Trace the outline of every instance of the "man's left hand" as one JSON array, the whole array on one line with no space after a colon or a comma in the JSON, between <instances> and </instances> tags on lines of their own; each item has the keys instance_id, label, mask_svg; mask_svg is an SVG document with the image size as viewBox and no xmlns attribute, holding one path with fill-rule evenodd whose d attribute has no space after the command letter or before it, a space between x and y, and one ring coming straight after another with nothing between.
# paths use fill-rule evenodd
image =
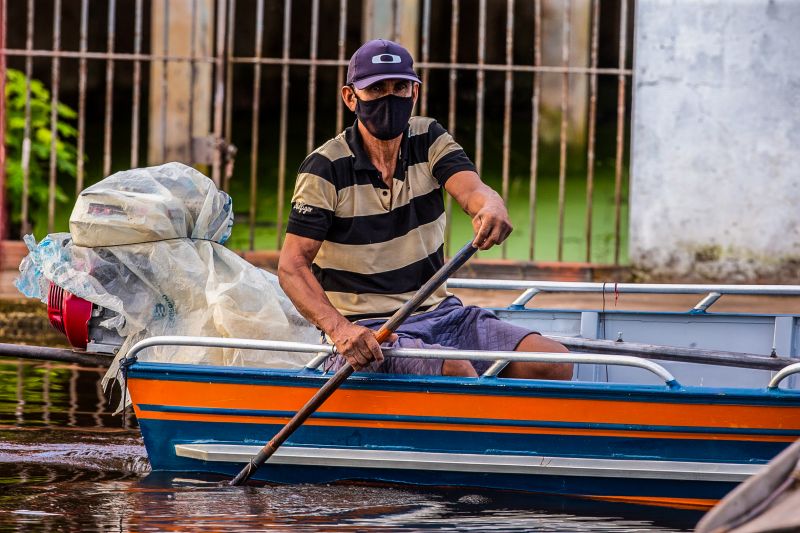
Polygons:
<instances>
[{"instance_id":1,"label":"man's left hand","mask_svg":"<svg viewBox=\"0 0 800 533\"><path fill-rule=\"evenodd\" d=\"M513 230L506 208L502 203L492 202L487 202L475 215L472 220L475 237L472 245L481 250L487 250L493 246L502 243Z\"/></svg>"}]
</instances>

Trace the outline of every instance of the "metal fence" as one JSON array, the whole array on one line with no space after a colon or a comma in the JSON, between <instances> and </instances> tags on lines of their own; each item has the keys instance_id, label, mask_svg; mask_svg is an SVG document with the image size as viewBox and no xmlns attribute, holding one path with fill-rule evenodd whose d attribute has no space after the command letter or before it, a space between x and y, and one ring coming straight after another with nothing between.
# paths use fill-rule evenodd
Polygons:
<instances>
[{"instance_id":1,"label":"metal fence","mask_svg":"<svg viewBox=\"0 0 800 533\"><path fill-rule=\"evenodd\" d=\"M310 152L323 135L343 129L346 113L335 89L321 98L324 83L342 86L348 58L364 39L364 21L374 16L374 0L286 0L280 3L261 0L108 0L102 3L85 0L19 1L0 0L2 27L0 47L0 84L5 84L7 65L21 68L27 80L18 213L12 213L21 234L30 231L32 221L31 148L37 135L31 123L31 81L38 73L50 87L49 158L47 162L47 230L52 231L58 222L58 184L69 183L55 153L60 137L58 104L67 101L76 108L75 191L118 169L158 163L175 157L207 168L215 182L247 202L247 247L256 249L260 221L269 220L274 246L280 248L287 208L287 169L298 166L297 145ZM545 230L555 233L555 260L563 261L568 164L585 169L581 259L592 262L600 86L615 87L613 109L603 121L613 129L613 252L608 262L620 263L623 243L630 63L631 9L627 0L456 0L437 2L418 0L413 44L423 82L418 113L441 113L440 119L468 149L480 172L491 162L499 162L498 188L507 203L512 193L512 166L526 166L528 237L526 259L537 259L537 228L544 150L557 155L557 217ZM542 142L544 79L559 77L556 142ZM584 142L570 140L571 84L587 83ZM401 23L409 4L393 0L390 9L394 22L389 36L403 41ZM576 30L587 34L586 64L575 66L573 41ZM186 131L184 147L170 153L168 138L177 121ZM560 58L547 62L544 38L555 33L560 41ZM500 126L498 149L486 149L489 123ZM174 102L186 102L185 124L172 118ZM588 11L588 28L575 28L573 12ZM175 53L174 42L189 33L189 53ZM264 208L265 182L269 181L276 199ZM190 80L185 91L175 83L177 68ZM491 84L502 86L499 96L486 99ZM234 168L234 143L242 147ZM182 30L176 24L182 17L191 20ZM206 133L198 135L199 123L208 124ZM530 140L521 150L517 138ZM548 17L547 10L559 12L559 17ZM265 172L277 179L265 181Z\"/></svg>"}]
</instances>

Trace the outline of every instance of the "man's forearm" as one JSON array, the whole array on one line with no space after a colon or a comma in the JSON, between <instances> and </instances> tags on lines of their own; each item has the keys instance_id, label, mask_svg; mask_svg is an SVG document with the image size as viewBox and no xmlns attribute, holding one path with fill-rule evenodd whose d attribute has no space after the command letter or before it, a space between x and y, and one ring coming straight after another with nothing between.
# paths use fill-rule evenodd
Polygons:
<instances>
[{"instance_id":1,"label":"man's forearm","mask_svg":"<svg viewBox=\"0 0 800 533\"><path fill-rule=\"evenodd\" d=\"M473 244L481 250L485 250L504 241L513 229L503 200L495 191L481 181L478 175L471 171L461 171L450 177L445 186L448 191L471 218L475 237Z\"/></svg>"},{"instance_id":2,"label":"man's forearm","mask_svg":"<svg viewBox=\"0 0 800 533\"><path fill-rule=\"evenodd\" d=\"M479 211L488 205L495 204L504 208L504 203L499 194L487 185L481 184L472 191L466 198L462 207L467 214L471 217L475 216Z\"/></svg>"},{"instance_id":3,"label":"man's forearm","mask_svg":"<svg viewBox=\"0 0 800 533\"><path fill-rule=\"evenodd\" d=\"M294 264L289 266L279 265L279 279L281 287L301 314L308 320L329 335L340 323L347 321L330 302L321 286L309 268L305 265Z\"/></svg>"},{"instance_id":4,"label":"man's forearm","mask_svg":"<svg viewBox=\"0 0 800 533\"><path fill-rule=\"evenodd\" d=\"M337 349L355 369L359 369L373 362L381 363L384 358L373 331L348 321L330 302L321 286L313 274L308 263L301 259L291 260L288 254L286 260L282 254L279 266L279 279L281 286L303 316L326 333Z\"/></svg>"}]
</instances>

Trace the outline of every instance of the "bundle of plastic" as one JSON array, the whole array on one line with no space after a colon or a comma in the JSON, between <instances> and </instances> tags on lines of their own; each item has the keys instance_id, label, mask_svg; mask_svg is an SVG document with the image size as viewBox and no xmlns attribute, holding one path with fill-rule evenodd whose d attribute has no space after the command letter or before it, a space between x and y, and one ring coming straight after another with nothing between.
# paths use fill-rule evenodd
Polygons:
<instances>
[{"instance_id":1,"label":"bundle of plastic","mask_svg":"<svg viewBox=\"0 0 800 533\"><path fill-rule=\"evenodd\" d=\"M32 236L25 237L30 252L21 265L17 287L27 296L46 300L49 281L80 297L115 312L116 316L100 325L115 329L125 340L117 359L135 342L154 335L190 335L318 342L319 332L300 315L282 291L275 276L252 265L222 245L230 234L233 218L231 198L199 172L178 162L159 166L118 172L81 192L70 219L71 233L50 234L37 245ZM300 368L312 355L218 348L154 347L141 352L140 359L150 361L283 368Z\"/></svg>"}]
</instances>

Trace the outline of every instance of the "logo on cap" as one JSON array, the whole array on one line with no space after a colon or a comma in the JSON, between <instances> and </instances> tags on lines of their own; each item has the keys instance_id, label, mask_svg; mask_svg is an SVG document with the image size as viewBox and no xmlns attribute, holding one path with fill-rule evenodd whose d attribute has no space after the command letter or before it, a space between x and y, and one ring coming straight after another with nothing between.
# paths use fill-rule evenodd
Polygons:
<instances>
[{"instance_id":1,"label":"logo on cap","mask_svg":"<svg viewBox=\"0 0 800 533\"><path fill-rule=\"evenodd\" d=\"M391 54L380 54L372 56L371 60L373 64L385 64L400 63L402 58L399 55Z\"/></svg>"}]
</instances>

